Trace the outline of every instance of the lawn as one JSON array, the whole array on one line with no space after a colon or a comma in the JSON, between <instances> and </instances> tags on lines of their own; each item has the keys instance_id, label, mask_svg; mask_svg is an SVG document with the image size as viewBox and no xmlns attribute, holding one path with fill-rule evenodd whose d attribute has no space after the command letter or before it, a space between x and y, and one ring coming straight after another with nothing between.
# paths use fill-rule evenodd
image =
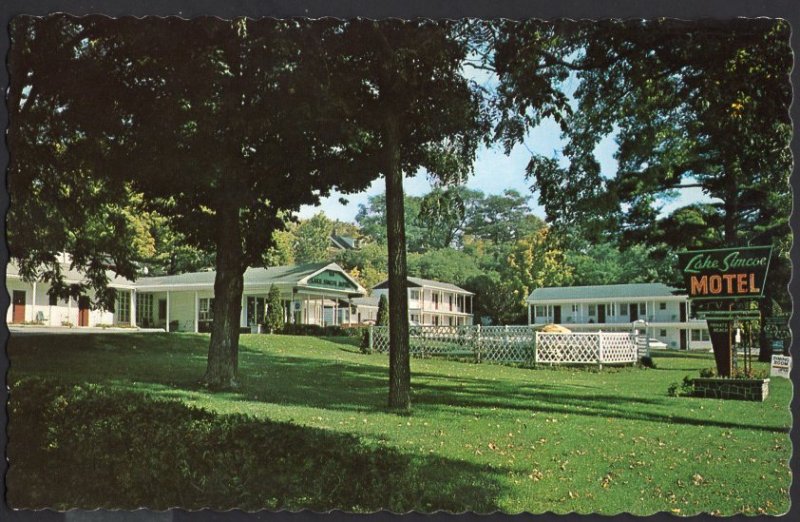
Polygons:
<instances>
[{"instance_id":1,"label":"lawn","mask_svg":"<svg viewBox=\"0 0 800 522\"><path fill-rule=\"evenodd\" d=\"M280 429L305 443L296 464L289 457L290 481L298 488L309 487L305 496L293 490L268 491L265 484L225 484L238 494L227 500L246 509L310 507L364 512L387 506L397 511L418 510L589 513L644 515L664 511L684 515L706 512L727 515L739 512L781 514L789 509L790 468L791 382L773 378L768 400L762 403L667 396L668 386L713 365L711 354L655 353L656 369L531 369L430 359L412 359L412 415L402 416L386 412L388 359L383 355L361 355L352 339L289 336L243 335L240 346L240 388L234 392L210 393L197 384L204 371L208 336L191 334L13 335L8 345L11 367L8 382L12 384L27 377L41 377L63 384L96 383L104 390L175 400L207 410L222 421L232 414L252 415L245 433ZM109 507L125 503L121 500L89 498L81 492L82 483L68 484L52 497L25 495L49 469L25 469L25 458L15 466L15 452L22 455L26 437L9 436L9 503L14 507ZM395 482L379 483L387 472L375 477L376 491L352 498L347 486L374 463L396 473ZM326 450L341 471L336 496L323 480ZM387 487L409 490L383 497ZM317 451L321 452L315 464L302 460ZM175 498L171 504L188 507L186 498ZM260 447L237 450L259 454ZM148 477L157 486L159 477Z\"/></svg>"}]
</instances>

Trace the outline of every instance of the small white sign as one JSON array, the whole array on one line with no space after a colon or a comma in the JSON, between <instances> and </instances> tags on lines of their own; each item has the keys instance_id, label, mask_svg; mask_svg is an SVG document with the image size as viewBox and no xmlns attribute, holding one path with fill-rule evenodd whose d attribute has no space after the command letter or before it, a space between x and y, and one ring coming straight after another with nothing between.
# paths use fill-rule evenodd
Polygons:
<instances>
[{"instance_id":1,"label":"small white sign","mask_svg":"<svg viewBox=\"0 0 800 522\"><path fill-rule=\"evenodd\" d=\"M791 369L792 359L790 356L776 355L772 355L770 376L789 378Z\"/></svg>"}]
</instances>

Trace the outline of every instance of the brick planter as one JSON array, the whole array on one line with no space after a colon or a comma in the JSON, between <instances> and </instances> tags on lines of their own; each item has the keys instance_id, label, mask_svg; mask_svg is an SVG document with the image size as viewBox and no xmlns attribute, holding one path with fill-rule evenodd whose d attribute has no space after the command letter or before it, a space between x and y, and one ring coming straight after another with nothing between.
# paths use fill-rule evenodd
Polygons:
<instances>
[{"instance_id":1,"label":"brick planter","mask_svg":"<svg viewBox=\"0 0 800 522\"><path fill-rule=\"evenodd\" d=\"M759 401L763 401L768 397L770 379L742 379L720 378L695 378L693 381L693 391L692 395L696 397Z\"/></svg>"}]
</instances>

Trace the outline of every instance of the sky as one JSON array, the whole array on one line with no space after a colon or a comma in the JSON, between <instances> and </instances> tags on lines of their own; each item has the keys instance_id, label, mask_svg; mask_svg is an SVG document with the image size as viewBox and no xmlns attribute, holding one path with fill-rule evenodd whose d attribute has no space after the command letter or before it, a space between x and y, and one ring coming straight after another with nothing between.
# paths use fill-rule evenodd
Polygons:
<instances>
[{"instance_id":1,"label":"sky","mask_svg":"<svg viewBox=\"0 0 800 522\"><path fill-rule=\"evenodd\" d=\"M508 189L514 189L523 194L531 195L530 207L533 214L544 219L544 210L538 200L538 193L530 191L534 181L526 179L525 169L533 153L557 158L564 164L564 158L560 153L566 142L561 139L561 130L552 118L547 118L528 133L523 143L516 145L507 156L499 144L493 147L481 146L476 157L473 173L466 182L467 187L481 191L488 195L499 194ZM369 197L381 194L385 191L385 182L382 177L375 180L367 190L357 194L343 195L335 191L328 197L322 199L319 206L303 206L298 214L301 219L307 219L319 212L324 212L328 218L353 223L360 205L366 205ZM601 167L601 174L605 177L615 177L618 165L614 157L617 147L613 133L600 141L594 152ZM711 201L699 188L683 189L678 197L664 204L661 214L665 215L678 208L694 202L707 202ZM422 171L413 177L405 177L404 190L406 195L421 196L430 192L432 186L426 172ZM497 78L489 72L468 67L462 69L466 76L486 88L493 88L497 83ZM569 98L574 110L578 108L572 95L579 82L574 76L570 76L562 86ZM347 204L341 204L340 198L345 198Z\"/></svg>"}]
</instances>

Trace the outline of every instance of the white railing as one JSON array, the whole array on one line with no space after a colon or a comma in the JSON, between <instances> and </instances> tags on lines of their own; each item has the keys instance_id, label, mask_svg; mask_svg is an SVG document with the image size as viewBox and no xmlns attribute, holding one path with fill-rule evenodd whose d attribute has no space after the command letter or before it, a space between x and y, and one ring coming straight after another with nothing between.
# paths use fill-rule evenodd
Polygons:
<instances>
[{"instance_id":1,"label":"white railing","mask_svg":"<svg viewBox=\"0 0 800 522\"><path fill-rule=\"evenodd\" d=\"M477 362L486 361L504 363L544 364L632 364L638 360L637 346L631 333L590 332L586 333L543 333L530 326L495 326L466 325L462 326L409 326L409 349L412 356L425 357L436 356L468 358ZM370 351L389 353L389 331L387 326L370 326L369 345Z\"/></svg>"}]
</instances>

